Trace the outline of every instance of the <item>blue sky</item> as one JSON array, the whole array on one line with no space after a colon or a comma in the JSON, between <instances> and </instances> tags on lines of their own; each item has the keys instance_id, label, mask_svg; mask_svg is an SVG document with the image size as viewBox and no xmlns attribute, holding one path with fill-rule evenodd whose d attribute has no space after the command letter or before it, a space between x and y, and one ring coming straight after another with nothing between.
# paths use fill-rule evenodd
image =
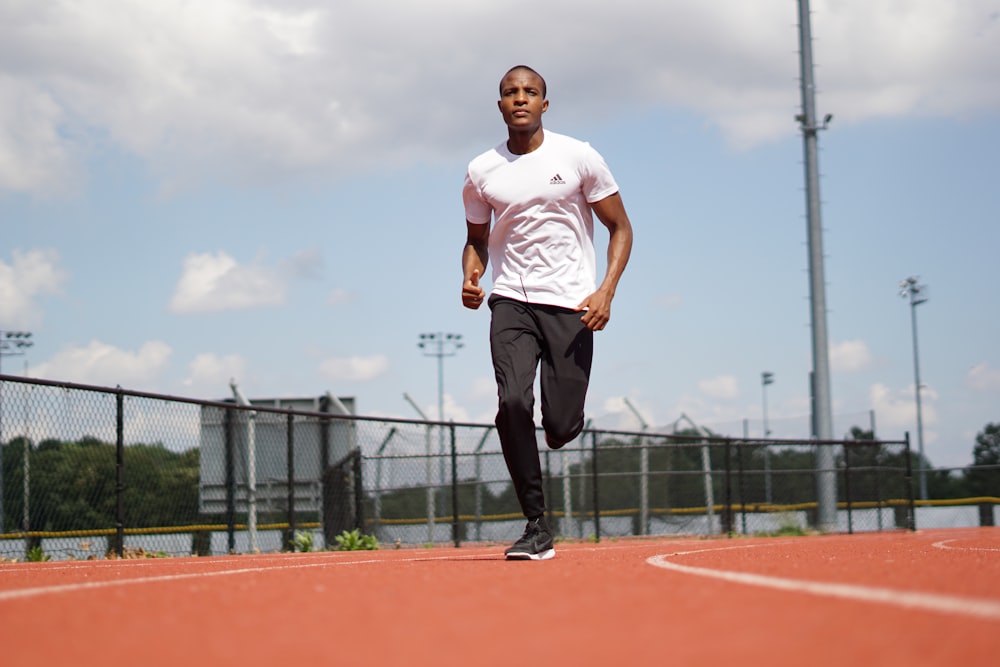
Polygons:
<instances>
[{"instance_id":1,"label":"blue sky","mask_svg":"<svg viewBox=\"0 0 1000 667\"><path fill-rule=\"evenodd\" d=\"M489 315L460 307L460 255L465 233L460 191L467 160L505 138L495 101L497 80L511 64L528 63L547 76L550 102L545 127L591 141L615 171L637 240L606 331L599 334L588 412L598 427L638 428L625 397L652 427L665 427L683 415L718 432L761 434L763 370L775 373L767 395L769 425L776 437L808 435L810 350L804 182L798 125L797 4L791 0L619 1L609 16L603 2L343 3L227 0L209 3L75 2L38 5L0 0L0 330L31 330L36 343L25 357L3 357L4 371L204 398L227 398L232 377L250 397L353 395L363 414L414 417L406 392L431 416L437 415L437 363L417 348L419 333L461 333L465 346L445 361L446 418L490 422L496 403L486 336ZM833 0L812 3L819 113L835 117L819 140L835 436L874 420L881 438L916 437L910 307L898 294L898 281L915 274L929 287L930 300L917 308L926 456L937 466L968 465L977 431L1000 418L1000 326L995 267L1000 238L1000 1Z\"/></svg>"}]
</instances>

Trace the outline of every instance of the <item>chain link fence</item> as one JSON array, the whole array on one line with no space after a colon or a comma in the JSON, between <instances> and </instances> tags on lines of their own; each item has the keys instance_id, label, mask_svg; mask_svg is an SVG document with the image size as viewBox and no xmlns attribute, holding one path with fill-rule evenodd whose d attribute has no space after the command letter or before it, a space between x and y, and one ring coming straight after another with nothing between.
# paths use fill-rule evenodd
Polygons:
<instances>
[{"instance_id":1,"label":"chain link fence","mask_svg":"<svg viewBox=\"0 0 1000 667\"><path fill-rule=\"evenodd\" d=\"M208 401L0 375L0 501L0 558L102 558L108 556L197 555L334 548L336 536L353 529L375 536L383 546L510 542L521 533L523 521L493 426L357 417L340 401L330 396L295 401ZM598 539L614 536L756 534L806 531L817 524L816 451L823 446L835 450L838 507L836 530L846 532L914 528L913 471L908 439L839 441L771 440L589 429L561 450L541 452L551 523L561 538Z\"/></svg>"}]
</instances>

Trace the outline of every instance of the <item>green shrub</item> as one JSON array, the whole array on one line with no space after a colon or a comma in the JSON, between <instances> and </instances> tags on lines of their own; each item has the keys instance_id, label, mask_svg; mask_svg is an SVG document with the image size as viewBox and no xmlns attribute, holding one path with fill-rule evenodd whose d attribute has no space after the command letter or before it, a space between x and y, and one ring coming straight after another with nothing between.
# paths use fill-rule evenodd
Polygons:
<instances>
[{"instance_id":1,"label":"green shrub","mask_svg":"<svg viewBox=\"0 0 1000 667\"><path fill-rule=\"evenodd\" d=\"M47 554L46 554L41 546L35 546L28 550L26 554L26 561L31 562L43 562L48 561L52 558Z\"/></svg>"},{"instance_id":2,"label":"green shrub","mask_svg":"<svg viewBox=\"0 0 1000 667\"><path fill-rule=\"evenodd\" d=\"M344 531L339 535L335 537L337 544L337 550L344 551L369 550L376 550L379 548L377 539L373 535L361 534L357 528L351 531Z\"/></svg>"},{"instance_id":3,"label":"green shrub","mask_svg":"<svg viewBox=\"0 0 1000 667\"><path fill-rule=\"evenodd\" d=\"M314 544L314 538L312 532L308 531L295 531L292 541L293 550L296 552L311 552Z\"/></svg>"}]
</instances>

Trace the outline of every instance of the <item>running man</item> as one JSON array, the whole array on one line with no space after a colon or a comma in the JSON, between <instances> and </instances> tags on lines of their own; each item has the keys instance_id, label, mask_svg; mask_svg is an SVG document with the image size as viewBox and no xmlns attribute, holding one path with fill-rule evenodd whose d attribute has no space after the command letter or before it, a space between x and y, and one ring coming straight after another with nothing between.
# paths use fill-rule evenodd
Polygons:
<instances>
[{"instance_id":1,"label":"running man","mask_svg":"<svg viewBox=\"0 0 1000 667\"><path fill-rule=\"evenodd\" d=\"M540 365L541 419L547 445L556 450L575 438L584 427L584 408L593 355L593 333L604 329L610 318L612 301L631 252L633 231L616 183L602 156L587 143L542 129L542 117L549 105L545 80L531 68L520 64L509 70L500 81L498 106L509 135L506 141L470 161L463 190L468 235L462 256L463 274L462 302L466 308L479 309L487 295L480 283L487 264L492 261L492 290L487 302L491 312L490 341L499 402L496 424L505 461L527 524L523 536L504 552L508 559L544 560L554 557L553 536L546 519L541 467L535 434L533 385ZM593 213L610 232L604 281L597 284Z\"/></svg>"}]
</instances>

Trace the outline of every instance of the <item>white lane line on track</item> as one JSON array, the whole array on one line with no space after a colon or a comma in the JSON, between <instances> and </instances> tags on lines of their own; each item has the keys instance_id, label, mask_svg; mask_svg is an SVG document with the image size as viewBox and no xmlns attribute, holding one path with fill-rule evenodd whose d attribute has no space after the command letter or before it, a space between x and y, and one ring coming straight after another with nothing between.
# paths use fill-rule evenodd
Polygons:
<instances>
[{"instance_id":1,"label":"white lane line on track","mask_svg":"<svg viewBox=\"0 0 1000 667\"><path fill-rule=\"evenodd\" d=\"M654 556L647 559L648 564L664 569L736 583L793 592L858 601L884 604L909 609L915 609L940 613L970 616L1000 621L1000 601L953 596L829 582L800 580L756 574L689 566L671 562L670 558L700 553L700 551L688 551Z\"/></svg>"},{"instance_id":2,"label":"white lane line on track","mask_svg":"<svg viewBox=\"0 0 1000 667\"><path fill-rule=\"evenodd\" d=\"M948 543L954 542L962 538L954 538L933 543L932 547L944 550L965 551L995 552L1000 551L1000 548L988 547L974 547L952 546Z\"/></svg>"},{"instance_id":3,"label":"white lane line on track","mask_svg":"<svg viewBox=\"0 0 1000 667\"><path fill-rule=\"evenodd\" d=\"M266 572L338 566L361 565L384 563L419 562L427 561L481 558L483 556L462 556L450 555L437 557L425 556L400 559L328 560L307 563L252 567L202 572L141 577L93 582L84 582L0 591L0 602L64 593L70 593L88 590L119 587L132 585L197 579Z\"/></svg>"},{"instance_id":4,"label":"white lane line on track","mask_svg":"<svg viewBox=\"0 0 1000 667\"><path fill-rule=\"evenodd\" d=\"M331 562L340 557L350 558L350 552L339 552L282 553L278 554L249 554L202 557L190 556L172 557L164 559L156 558L116 559L59 561L51 561L44 563L13 563L13 567L26 568L38 568L38 572L52 573L50 572L80 571L84 568L91 570L102 570L115 569L124 574L131 568L139 569L157 563L169 562L172 567L182 568L205 567L210 565L245 564L252 559L258 560L262 559L273 560L282 559L290 561L299 560L309 560L313 565L319 555L328 556ZM0 581L4 576L24 573L27 569L0 568Z\"/></svg>"}]
</instances>

